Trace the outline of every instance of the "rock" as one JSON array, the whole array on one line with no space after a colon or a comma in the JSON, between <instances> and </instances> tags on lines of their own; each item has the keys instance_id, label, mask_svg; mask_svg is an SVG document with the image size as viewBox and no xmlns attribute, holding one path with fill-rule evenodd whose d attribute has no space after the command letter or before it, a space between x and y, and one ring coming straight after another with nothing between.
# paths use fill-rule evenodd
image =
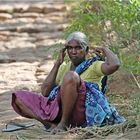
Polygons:
<instances>
[{"instance_id":1,"label":"rock","mask_svg":"<svg viewBox=\"0 0 140 140\"><path fill-rule=\"evenodd\" d=\"M49 13L45 15L44 14L44 18L49 19L54 22L58 22L62 23L62 20L64 24L66 22L64 21L68 18L66 18L66 13L64 12L51 12L53 13Z\"/></svg>"},{"instance_id":2,"label":"rock","mask_svg":"<svg viewBox=\"0 0 140 140\"><path fill-rule=\"evenodd\" d=\"M34 21L35 24L52 24L53 22L50 18L46 18L46 16L42 15L38 16Z\"/></svg>"},{"instance_id":3,"label":"rock","mask_svg":"<svg viewBox=\"0 0 140 140\"><path fill-rule=\"evenodd\" d=\"M38 47L47 46L45 47L50 46L57 44L55 43L58 42L58 39L52 39L54 40L50 39L46 39L42 40L39 40L35 43L38 49ZM49 51L49 48L48 49Z\"/></svg>"},{"instance_id":4,"label":"rock","mask_svg":"<svg viewBox=\"0 0 140 140\"><path fill-rule=\"evenodd\" d=\"M52 33L54 32L50 33L46 32L42 33L43 32L36 34L33 33L31 36L35 37L37 42L40 41L46 40L49 39L47 40L51 39L53 42L54 39L58 39L62 37L62 32L58 32Z\"/></svg>"},{"instance_id":5,"label":"rock","mask_svg":"<svg viewBox=\"0 0 140 140\"><path fill-rule=\"evenodd\" d=\"M0 13L0 21L7 20L8 19L12 19L12 15L7 13Z\"/></svg>"},{"instance_id":6,"label":"rock","mask_svg":"<svg viewBox=\"0 0 140 140\"><path fill-rule=\"evenodd\" d=\"M9 59L11 58L7 55L0 55L0 63L5 63L14 62L16 60Z\"/></svg>"},{"instance_id":7,"label":"rock","mask_svg":"<svg viewBox=\"0 0 140 140\"><path fill-rule=\"evenodd\" d=\"M13 7L13 13L24 13L24 11L26 11L28 9L29 5L27 4L18 4L14 6Z\"/></svg>"},{"instance_id":8,"label":"rock","mask_svg":"<svg viewBox=\"0 0 140 140\"><path fill-rule=\"evenodd\" d=\"M17 27L17 32L24 32L33 33L44 32L44 30L47 31L45 30L46 26L44 25L38 25L28 24L25 26L21 26Z\"/></svg>"},{"instance_id":9,"label":"rock","mask_svg":"<svg viewBox=\"0 0 140 140\"><path fill-rule=\"evenodd\" d=\"M43 5L30 5L26 11L23 12L28 12L41 13L43 12Z\"/></svg>"},{"instance_id":10,"label":"rock","mask_svg":"<svg viewBox=\"0 0 140 140\"><path fill-rule=\"evenodd\" d=\"M66 7L67 6L61 5L48 5L44 7L43 12L46 14L53 12L59 12L59 11L63 12L67 10Z\"/></svg>"},{"instance_id":11,"label":"rock","mask_svg":"<svg viewBox=\"0 0 140 140\"><path fill-rule=\"evenodd\" d=\"M14 18L36 18L40 16L40 14L36 13L15 13L14 16Z\"/></svg>"},{"instance_id":12,"label":"rock","mask_svg":"<svg viewBox=\"0 0 140 140\"><path fill-rule=\"evenodd\" d=\"M50 25L43 25L33 24L35 25L31 24L29 24L25 26L19 26L15 29L17 29L17 32L25 32L32 33L47 32L52 32L63 31L67 26L67 24L57 24L53 26L52 24Z\"/></svg>"},{"instance_id":13,"label":"rock","mask_svg":"<svg viewBox=\"0 0 140 140\"><path fill-rule=\"evenodd\" d=\"M14 32L18 29L14 26L7 26L5 27L0 27L0 31L12 31Z\"/></svg>"},{"instance_id":14,"label":"rock","mask_svg":"<svg viewBox=\"0 0 140 140\"><path fill-rule=\"evenodd\" d=\"M1 4L0 7L0 13L12 13L13 11L13 7L7 4Z\"/></svg>"}]
</instances>

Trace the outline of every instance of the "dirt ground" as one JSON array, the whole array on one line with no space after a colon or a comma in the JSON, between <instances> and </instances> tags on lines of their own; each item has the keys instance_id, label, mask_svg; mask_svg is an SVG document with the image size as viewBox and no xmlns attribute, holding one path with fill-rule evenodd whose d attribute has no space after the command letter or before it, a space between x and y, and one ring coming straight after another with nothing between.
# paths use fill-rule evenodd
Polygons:
<instances>
[{"instance_id":1,"label":"dirt ground","mask_svg":"<svg viewBox=\"0 0 140 140\"><path fill-rule=\"evenodd\" d=\"M23 89L35 91L39 93L40 91L40 85L42 81L47 75L53 65L54 61L52 58L53 53L58 49L56 45L57 42L63 42L62 38L64 29L68 26L67 19L67 14L69 11L69 5L64 4L63 0L50 0L46 2L42 1L21 0L13 1L8 1L0 0L0 62L0 130L6 127L9 122L26 123L34 123L35 125L27 129L13 132L0 132L0 140L25 140L38 139L42 140L47 139L83 139L85 138L78 137L77 133L67 132L62 134L56 135L50 135L50 133L46 132L42 124L34 120L27 119L20 116L14 112L11 106L11 93L18 89ZM140 92L131 74L126 72L122 68L118 71L109 78L109 86L107 96L110 94L123 96L126 100L124 107L127 107L127 100L131 95ZM115 140L120 139L140 139L140 135L139 131L130 131L116 135L117 134L109 135L103 139L109 139ZM94 137L88 139L102 139ZM140 82L139 76L136 76Z\"/></svg>"}]
</instances>

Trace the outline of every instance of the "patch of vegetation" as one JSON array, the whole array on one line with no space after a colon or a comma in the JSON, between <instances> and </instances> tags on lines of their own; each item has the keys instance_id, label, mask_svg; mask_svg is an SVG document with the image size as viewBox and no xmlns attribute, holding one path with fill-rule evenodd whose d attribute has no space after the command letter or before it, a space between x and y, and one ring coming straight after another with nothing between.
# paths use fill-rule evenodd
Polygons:
<instances>
[{"instance_id":1,"label":"patch of vegetation","mask_svg":"<svg viewBox=\"0 0 140 140\"><path fill-rule=\"evenodd\" d=\"M140 54L139 56L140 48L140 4L139 0L124 1L118 0L114 0L110 1L110 0L103 1L87 0L88 1L83 0L75 1L75 5L71 11L72 12L70 22L70 24L65 31L65 38L70 33L74 31L80 31L84 32L88 36L91 43L91 47L100 46L106 46L113 50L114 52L118 54L122 63L122 66L128 70L133 72L135 74L140 74L139 68L140 64Z\"/></svg>"}]
</instances>

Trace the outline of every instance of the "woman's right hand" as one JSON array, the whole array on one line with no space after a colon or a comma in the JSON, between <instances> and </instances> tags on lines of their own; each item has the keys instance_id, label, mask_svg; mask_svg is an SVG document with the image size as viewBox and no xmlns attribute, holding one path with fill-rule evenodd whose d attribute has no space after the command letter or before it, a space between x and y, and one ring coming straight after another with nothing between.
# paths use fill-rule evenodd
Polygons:
<instances>
[{"instance_id":1,"label":"woman's right hand","mask_svg":"<svg viewBox=\"0 0 140 140\"><path fill-rule=\"evenodd\" d=\"M66 47L65 47L61 49L57 60L56 63L61 65L63 63L65 55L66 55L66 51L65 53L66 49Z\"/></svg>"}]
</instances>

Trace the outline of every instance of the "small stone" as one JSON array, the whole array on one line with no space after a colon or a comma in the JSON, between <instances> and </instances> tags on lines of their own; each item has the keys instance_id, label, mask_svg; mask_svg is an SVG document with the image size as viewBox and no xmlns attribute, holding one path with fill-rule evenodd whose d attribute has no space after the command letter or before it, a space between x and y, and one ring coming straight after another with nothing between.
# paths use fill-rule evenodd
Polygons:
<instances>
[{"instance_id":1,"label":"small stone","mask_svg":"<svg viewBox=\"0 0 140 140\"><path fill-rule=\"evenodd\" d=\"M0 20L3 20L12 19L12 15L7 13L0 13Z\"/></svg>"}]
</instances>

